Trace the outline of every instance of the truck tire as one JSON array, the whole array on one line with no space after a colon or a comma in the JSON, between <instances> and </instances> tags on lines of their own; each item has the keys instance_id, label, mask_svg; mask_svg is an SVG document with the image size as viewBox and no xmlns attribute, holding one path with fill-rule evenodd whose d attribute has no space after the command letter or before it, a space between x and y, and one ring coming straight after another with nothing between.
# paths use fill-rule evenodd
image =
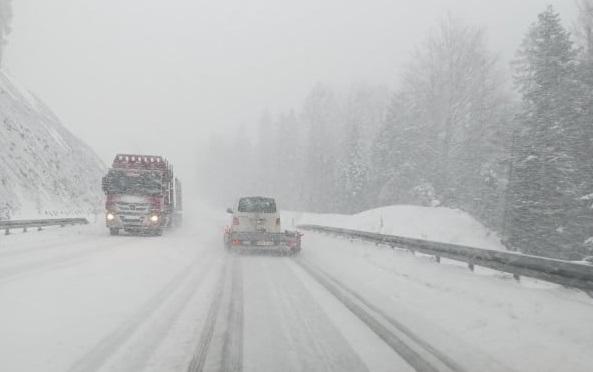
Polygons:
<instances>
[{"instance_id":1,"label":"truck tire","mask_svg":"<svg viewBox=\"0 0 593 372\"><path fill-rule=\"evenodd\" d=\"M164 229L160 228L156 230L152 233L156 236L162 236L163 232L163 230Z\"/></svg>"},{"instance_id":2,"label":"truck tire","mask_svg":"<svg viewBox=\"0 0 593 372\"><path fill-rule=\"evenodd\" d=\"M119 235L119 229L117 228L110 228L110 235L114 236Z\"/></svg>"}]
</instances>

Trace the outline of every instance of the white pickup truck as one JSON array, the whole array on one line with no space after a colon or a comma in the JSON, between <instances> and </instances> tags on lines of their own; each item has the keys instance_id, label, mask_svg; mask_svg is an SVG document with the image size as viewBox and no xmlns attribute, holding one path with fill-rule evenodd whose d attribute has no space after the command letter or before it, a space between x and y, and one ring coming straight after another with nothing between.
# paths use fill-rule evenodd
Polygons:
<instances>
[{"instance_id":1,"label":"white pickup truck","mask_svg":"<svg viewBox=\"0 0 593 372\"><path fill-rule=\"evenodd\" d=\"M282 253L295 254L299 252L301 248L301 233L294 231L283 231L281 227L281 220L277 209L275 200L272 198L256 196L254 197L242 197L235 204L234 208L228 208L226 212L232 215L231 223L225 229L224 239L225 247L230 250L232 249L251 250L263 249L277 251Z\"/></svg>"}]
</instances>

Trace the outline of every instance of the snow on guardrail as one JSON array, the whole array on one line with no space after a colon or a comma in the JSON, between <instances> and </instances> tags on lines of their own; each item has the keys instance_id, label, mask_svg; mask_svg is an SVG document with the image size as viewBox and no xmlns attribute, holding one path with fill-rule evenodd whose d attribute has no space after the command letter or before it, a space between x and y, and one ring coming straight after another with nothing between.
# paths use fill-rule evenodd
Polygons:
<instances>
[{"instance_id":1,"label":"snow on guardrail","mask_svg":"<svg viewBox=\"0 0 593 372\"><path fill-rule=\"evenodd\" d=\"M0 221L0 230L5 230L5 235L9 235L11 229L23 229L24 232L26 232L28 228L36 228L40 231L43 227L54 226L61 226L83 224L87 224L90 222L85 218L62 218L60 219L45 219L23 220L16 220Z\"/></svg>"},{"instance_id":2,"label":"snow on guardrail","mask_svg":"<svg viewBox=\"0 0 593 372\"><path fill-rule=\"evenodd\" d=\"M472 271L475 265L513 274L517 280L521 276L529 277L591 292L593 288L593 266L581 263L528 255L518 253L479 248L403 237L355 230L317 225L298 225L298 229L332 234L343 237L359 239L373 243L387 245L393 248L400 248L435 256L438 263L442 257L467 263Z\"/></svg>"}]
</instances>

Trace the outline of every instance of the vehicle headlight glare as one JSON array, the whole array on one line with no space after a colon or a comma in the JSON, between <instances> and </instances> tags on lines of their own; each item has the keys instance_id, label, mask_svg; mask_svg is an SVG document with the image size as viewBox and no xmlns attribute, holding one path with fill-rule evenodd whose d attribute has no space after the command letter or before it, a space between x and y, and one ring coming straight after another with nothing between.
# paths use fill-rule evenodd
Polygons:
<instances>
[{"instance_id":1,"label":"vehicle headlight glare","mask_svg":"<svg viewBox=\"0 0 593 372\"><path fill-rule=\"evenodd\" d=\"M150 221L153 222L158 222L159 218L157 215L153 215L150 217Z\"/></svg>"},{"instance_id":2,"label":"vehicle headlight glare","mask_svg":"<svg viewBox=\"0 0 593 372\"><path fill-rule=\"evenodd\" d=\"M106 216L107 220L110 221L114 220L115 216L112 213L108 213Z\"/></svg>"}]
</instances>

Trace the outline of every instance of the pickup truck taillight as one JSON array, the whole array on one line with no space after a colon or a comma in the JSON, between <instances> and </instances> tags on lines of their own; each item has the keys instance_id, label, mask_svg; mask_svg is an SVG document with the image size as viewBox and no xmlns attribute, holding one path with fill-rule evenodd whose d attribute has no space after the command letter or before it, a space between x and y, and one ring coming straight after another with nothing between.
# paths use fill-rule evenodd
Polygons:
<instances>
[{"instance_id":1,"label":"pickup truck taillight","mask_svg":"<svg viewBox=\"0 0 593 372\"><path fill-rule=\"evenodd\" d=\"M238 225L240 224L239 219L238 217L233 217L233 225Z\"/></svg>"}]
</instances>

